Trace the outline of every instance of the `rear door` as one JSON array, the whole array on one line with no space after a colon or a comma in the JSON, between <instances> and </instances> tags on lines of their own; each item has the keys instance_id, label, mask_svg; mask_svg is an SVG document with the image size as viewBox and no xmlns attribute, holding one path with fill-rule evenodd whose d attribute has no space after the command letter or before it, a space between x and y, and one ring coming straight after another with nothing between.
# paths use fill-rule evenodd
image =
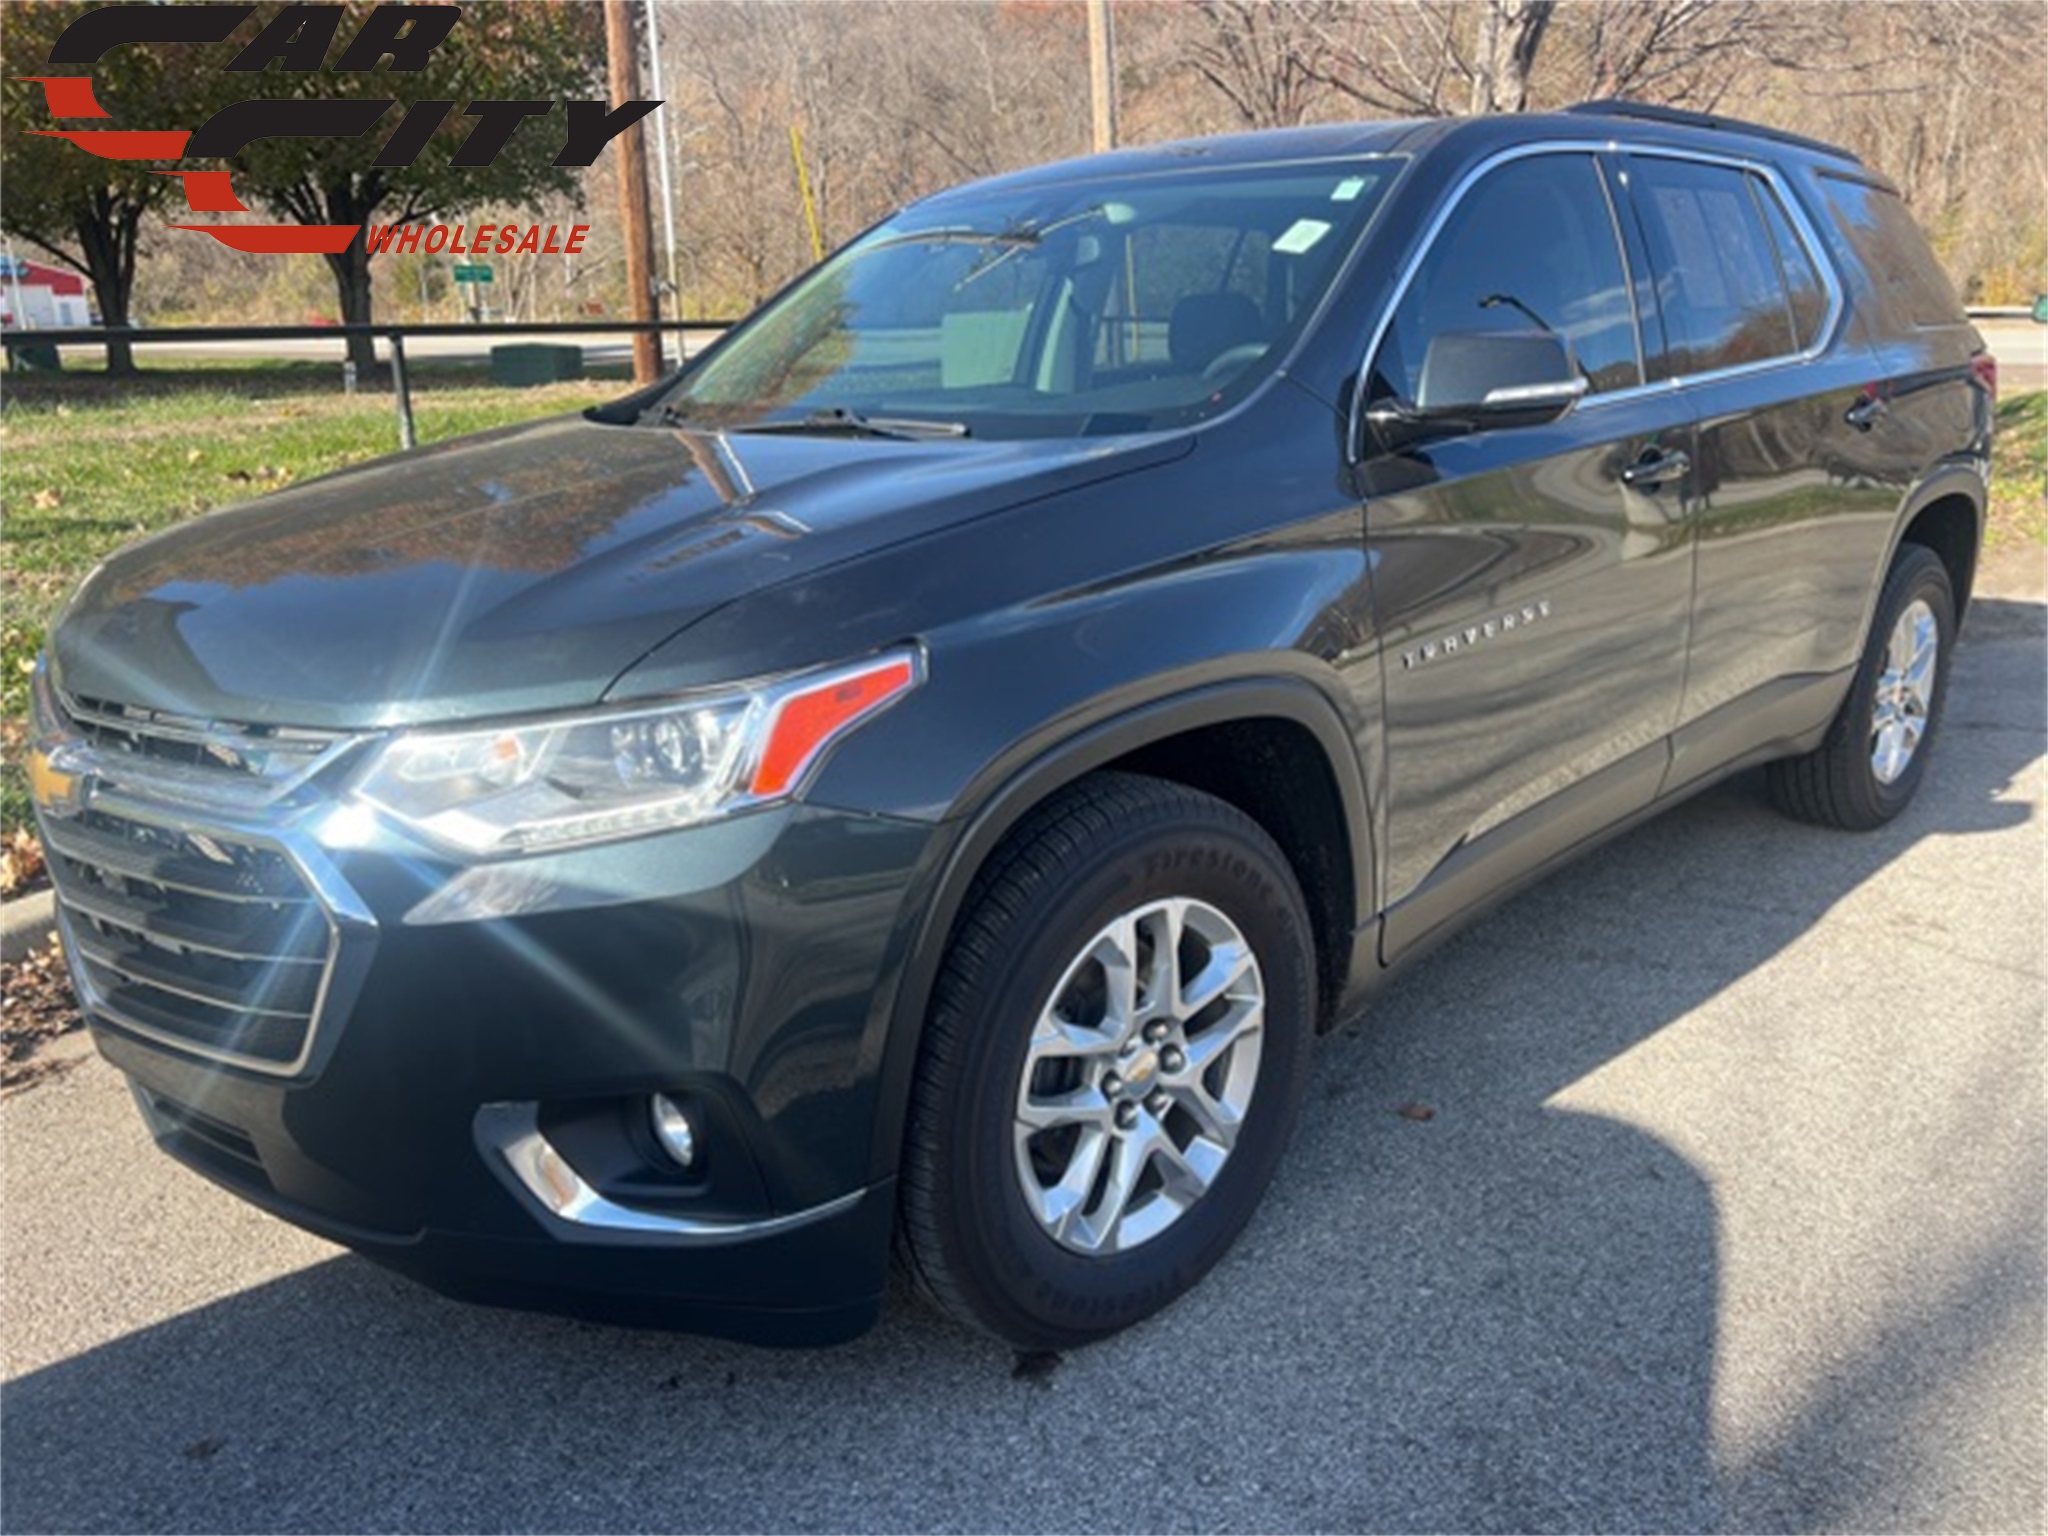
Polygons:
<instances>
[{"instance_id":1,"label":"rear door","mask_svg":"<svg viewBox=\"0 0 2048 1536\"><path fill-rule=\"evenodd\" d=\"M1650 800L1662 777L1681 690L1691 592L1686 493L1693 437L1688 410L1670 392L1646 389L1630 266L1603 171L1590 151L1523 154L1488 168L1455 199L1406 281L1368 367L1365 401L1413 400L1431 340L1446 333L1539 327L1566 337L1590 388L1575 410L1550 425L1471 432L1395 452L1364 445L1367 539L1384 677L1387 808L1382 891L1389 909L1383 945L1389 962L1469 904Z\"/></svg>"},{"instance_id":2,"label":"rear door","mask_svg":"<svg viewBox=\"0 0 2048 1536\"><path fill-rule=\"evenodd\" d=\"M1829 717L1838 700L1840 675L1857 655L1864 609L1892 529L1898 493L1873 479L1870 428L1883 409L1871 396L1871 359L1864 348L1836 339L1844 308L1839 281L1820 251L1800 206L1774 169L1741 160L1638 150L1620 158L1617 182L1647 245L1659 320L1647 362L1650 379L1680 385L1697 413L1695 592L1692 641L1670 782L1673 788Z\"/></svg>"}]
</instances>

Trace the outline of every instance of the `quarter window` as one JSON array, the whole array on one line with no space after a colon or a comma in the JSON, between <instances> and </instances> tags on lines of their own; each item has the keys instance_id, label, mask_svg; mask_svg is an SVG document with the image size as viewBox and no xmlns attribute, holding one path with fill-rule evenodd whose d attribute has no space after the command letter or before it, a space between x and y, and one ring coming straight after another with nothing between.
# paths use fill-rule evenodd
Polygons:
<instances>
[{"instance_id":1,"label":"quarter window","mask_svg":"<svg viewBox=\"0 0 2048 1536\"><path fill-rule=\"evenodd\" d=\"M1964 324L1965 314L1954 290L1899 195L1883 188L1826 173L1819 179L1831 212L1877 289L1877 298L1896 327Z\"/></svg>"},{"instance_id":2,"label":"quarter window","mask_svg":"<svg viewBox=\"0 0 2048 1536\"><path fill-rule=\"evenodd\" d=\"M1489 173L1458 203L1435 239L1397 309L1377 359L1370 393L1414 401L1431 341L1445 334L1540 328L1564 336L1595 394L1642 383L1634 314L1612 212L1597 168L1589 154L1549 154L1518 159Z\"/></svg>"}]
</instances>

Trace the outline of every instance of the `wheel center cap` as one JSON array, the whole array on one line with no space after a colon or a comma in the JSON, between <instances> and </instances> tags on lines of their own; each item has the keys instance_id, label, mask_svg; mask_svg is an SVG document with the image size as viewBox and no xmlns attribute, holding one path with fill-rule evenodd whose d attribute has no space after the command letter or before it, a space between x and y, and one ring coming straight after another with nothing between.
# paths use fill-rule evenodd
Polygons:
<instances>
[{"instance_id":1,"label":"wheel center cap","mask_svg":"<svg viewBox=\"0 0 2048 1536\"><path fill-rule=\"evenodd\" d=\"M1157 1073L1159 1068L1159 1056L1156 1050L1148 1047L1142 1049L1127 1062L1121 1075L1131 1092L1141 1091Z\"/></svg>"}]
</instances>

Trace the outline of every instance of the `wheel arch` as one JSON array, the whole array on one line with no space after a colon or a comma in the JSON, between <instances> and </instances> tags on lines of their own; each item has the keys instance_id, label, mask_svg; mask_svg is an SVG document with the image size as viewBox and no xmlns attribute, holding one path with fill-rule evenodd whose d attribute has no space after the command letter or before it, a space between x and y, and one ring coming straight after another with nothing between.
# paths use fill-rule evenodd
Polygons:
<instances>
[{"instance_id":1,"label":"wheel arch","mask_svg":"<svg viewBox=\"0 0 2048 1536\"><path fill-rule=\"evenodd\" d=\"M1352 736L1337 708L1318 687L1302 678L1262 677L1207 684L1138 704L1022 756L1021 762L1007 756L964 791L948 819L961 826L926 887L887 1007L872 1162L877 1179L895 1172L932 987L977 875L1006 837L1045 799L1089 773L1114 767L1186 783L1240 806L1276 838L1300 880L1316 929L1321 1022L1328 1023L1351 960L1350 934L1364 921L1374 897L1370 803ZM1192 750L1222 740L1218 733L1235 734L1248 751L1280 752L1282 771L1319 765L1320 781L1293 795L1254 794L1242 758ZM1333 833L1342 856L1330 860L1326 838ZM1306 849L1325 838L1321 857Z\"/></svg>"},{"instance_id":2,"label":"wheel arch","mask_svg":"<svg viewBox=\"0 0 2048 1536\"><path fill-rule=\"evenodd\" d=\"M1919 483L1902 504L1885 560L1873 587L1865 628L1875 610L1876 594L1903 545L1916 543L1933 551L1948 569L1959 627L1967 609L1983 539L1987 494L1979 461L1943 464Z\"/></svg>"},{"instance_id":3,"label":"wheel arch","mask_svg":"<svg viewBox=\"0 0 2048 1536\"><path fill-rule=\"evenodd\" d=\"M1981 547L1983 505L1961 489L1951 489L1926 499L1906 520L1894 544L1889 560L1895 561L1902 546L1913 543L1932 550L1947 569L1954 598L1956 618L1959 626L1966 612L1973 588L1976 566Z\"/></svg>"}]
</instances>

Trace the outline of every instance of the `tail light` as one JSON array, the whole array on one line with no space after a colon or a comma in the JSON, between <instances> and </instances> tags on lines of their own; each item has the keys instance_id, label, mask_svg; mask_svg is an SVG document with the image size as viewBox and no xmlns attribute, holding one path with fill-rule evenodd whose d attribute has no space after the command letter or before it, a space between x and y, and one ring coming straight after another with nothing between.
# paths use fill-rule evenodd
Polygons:
<instances>
[{"instance_id":1,"label":"tail light","mask_svg":"<svg viewBox=\"0 0 2048 1536\"><path fill-rule=\"evenodd\" d=\"M1971 358L1972 371L1985 388L1995 404L1998 394L1998 364L1994 355L1987 351L1980 351Z\"/></svg>"}]
</instances>

